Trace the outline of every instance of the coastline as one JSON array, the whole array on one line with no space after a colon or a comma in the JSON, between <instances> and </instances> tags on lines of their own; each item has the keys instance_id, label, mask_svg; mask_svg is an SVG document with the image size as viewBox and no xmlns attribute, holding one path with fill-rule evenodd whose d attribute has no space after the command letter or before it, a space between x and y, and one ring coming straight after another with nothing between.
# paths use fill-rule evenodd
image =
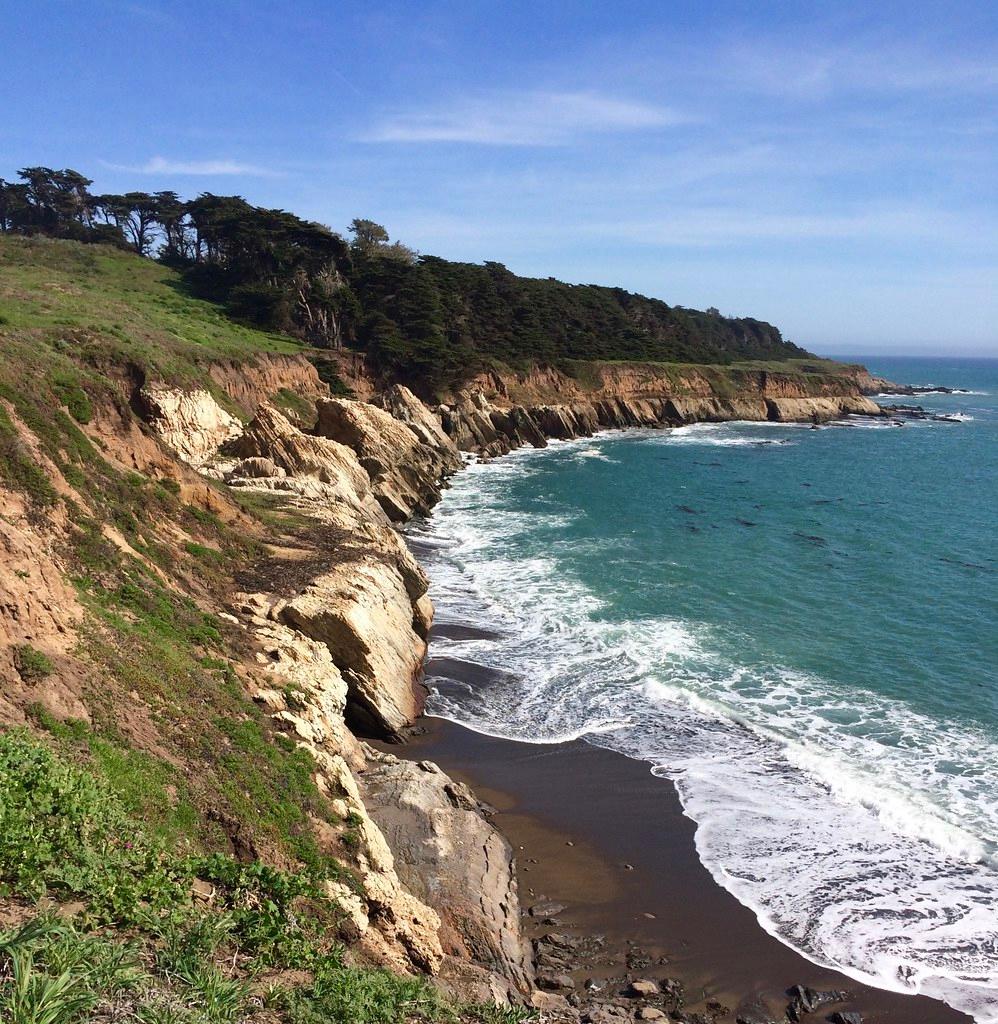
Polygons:
<instances>
[{"instance_id":1,"label":"coastline","mask_svg":"<svg viewBox=\"0 0 998 1024\"><path fill-rule=\"evenodd\" d=\"M328 789L345 793L360 842L355 858L371 893L351 918L365 957L438 976L444 988L464 999L527 998L550 1020L603 1020L606 1013L649 1011L640 1020L682 1007L665 984L652 1006L621 995L633 980L681 978L689 1007L701 1004L705 1014L673 1017L694 1024L734 1018L735 1007L765 993L770 1005L741 1014L745 1024L783 1020L790 985L858 990L834 972L821 971L763 932L753 914L715 884L695 854L692 823L683 817L674 790L639 764L582 743L557 748L553 771L540 788L529 771L521 775L523 746L499 743L490 761L478 736L462 751L436 726L401 748L391 743L412 735L426 695L420 681L429 639L459 627L433 623L419 543L398 528L429 511L470 453L485 461L524 446L591 436L600 430L740 419L821 423L851 413L881 417L886 414L852 381L846 395L810 397L811 384L760 376L752 400L612 398L572 405L494 406L480 390L433 411L399 384L368 402L317 397L315 426L303 429L262 401L249 425L218 443L216 406L207 392L156 391L156 432L196 444L200 471L244 491L263 490L296 507L320 528L274 543L265 571L245 580L254 593L239 594L230 609L234 620L252 630L264 660L291 666L323 649L333 661L291 696L270 686L252 696L329 771ZM528 914L532 903L561 893L576 909L583 951L551 954L549 942L530 947L557 914ZM905 1010L862 1019L943 1024L969 1019L937 1003L911 1013L911 999L872 991L856 1008L865 1014L892 999ZM330 529L364 539L329 563ZM474 792L505 808L509 821L493 821L477 806ZM580 804L574 782L581 771L597 788ZM607 834L642 848L621 854L605 849ZM428 761L433 760L474 791L459 793ZM298 547L305 538L318 554L300 572ZM607 980L592 993L583 989L587 976ZM388 756L357 741L375 736ZM664 797L672 828L659 828ZM831 1000L826 1011L846 1011L846 1001ZM661 863L669 863L669 886L663 886ZM571 963L579 976L561 984Z\"/></svg>"},{"instance_id":2,"label":"coastline","mask_svg":"<svg viewBox=\"0 0 998 1024\"><path fill-rule=\"evenodd\" d=\"M679 979L686 991L686 1010L697 1012L713 999L738 1014L751 1021L767 1005L774 1020L781 1019L787 1003L786 989L798 984L821 990L845 990L851 999L828 1009L860 1012L866 1024L959 1024L973 1019L927 996L903 995L857 983L839 972L818 966L764 931L752 911L716 883L699 859L694 844L695 824L684 815L673 784L652 775L647 765L580 740L556 745L529 744L483 736L445 719L424 717L402 745L389 748L406 759L434 761L454 779L464 782L497 810L491 820L517 851L517 873L524 910L544 898L565 904L564 921L559 917L558 931L605 936L607 953L621 960L635 947L666 963L648 968L642 976ZM537 921L525 913L527 935L538 934ZM593 970L575 970L579 988Z\"/></svg>"}]
</instances>

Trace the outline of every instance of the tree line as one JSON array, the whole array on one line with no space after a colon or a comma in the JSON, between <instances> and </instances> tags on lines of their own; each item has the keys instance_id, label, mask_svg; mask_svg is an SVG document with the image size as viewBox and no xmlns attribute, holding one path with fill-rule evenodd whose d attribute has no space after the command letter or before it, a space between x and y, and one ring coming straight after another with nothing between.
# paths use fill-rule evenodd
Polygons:
<instances>
[{"instance_id":1,"label":"tree line","mask_svg":"<svg viewBox=\"0 0 998 1024\"><path fill-rule=\"evenodd\" d=\"M223 304L233 317L296 336L313 346L362 350L375 371L411 383L426 393L459 383L496 360L515 367L577 359L647 360L722 363L745 359L780 359L808 354L783 338L775 326L749 318L724 318L714 307L702 313L616 288L519 277L499 263L468 264L420 254L391 238L383 226L365 218L352 221L349 241L328 227L282 210L254 206L241 197L204 193L186 201L171 191L94 194L91 180L73 169L22 168L15 183L0 179L0 232L66 238L127 248L180 269L193 293Z\"/></svg>"}]
</instances>

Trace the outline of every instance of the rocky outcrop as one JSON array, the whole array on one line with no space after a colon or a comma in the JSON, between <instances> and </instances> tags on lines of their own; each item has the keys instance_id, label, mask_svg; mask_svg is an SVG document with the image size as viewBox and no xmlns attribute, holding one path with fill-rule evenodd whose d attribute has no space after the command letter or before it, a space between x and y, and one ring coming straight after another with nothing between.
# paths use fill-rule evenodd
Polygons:
<instances>
[{"instance_id":1,"label":"rocky outcrop","mask_svg":"<svg viewBox=\"0 0 998 1024\"><path fill-rule=\"evenodd\" d=\"M373 492L389 517L396 522L404 522L416 514L425 513L439 498L444 476L460 466L459 456L450 443L442 439L431 445L419 440L416 430L429 431L425 415L415 429L375 405L346 399L330 399L317 402L316 435L342 443L352 449L369 476Z\"/></svg>"},{"instance_id":2,"label":"rocky outcrop","mask_svg":"<svg viewBox=\"0 0 998 1024\"><path fill-rule=\"evenodd\" d=\"M590 364L595 376L584 383L552 368L536 368L523 374L482 374L469 391L458 392L438 411L445 431L459 449L490 458L524 445L544 446L548 438L568 439L592 434L601 429L677 426L700 422L720 422L736 420L821 422L847 415L883 415L879 407L862 394L871 379L861 368L845 368L841 374L804 367L798 374L708 367L676 367L657 364ZM535 397L548 399L556 395L573 401L515 401Z\"/></svg>"},{"instance_id":3,"label":"rocky outcrop","mask_svg":"<svg viewBox=\"0 0 998 1024\"><path fill-rule=\"evenodd\" d=\"M487 820L484 807L467 787L450 779L434 763L405 761L383 754L376 756L359 778L366 806L394 852L396 870L409 889L423 901L439 909L442 924L441 939L444 950L454 956L488 966L498 977L511 980L520 990L528 990L533 976L531 960L523 941L512 850L508 842Z\"/></svg>"},{"instance_id":4,"label":"rocky outcrop","mask_svg":"<svg viewBox=\"0 0 998 1024\"><path fill-rule=\"evenodd\" d=\"M220 406L211 393L205 390L189 390L149 386L140 391L139 399L146 419L165 443L171 447L179 457L192 466L200 467L215 455L221 444L239 434L241 430L240 422Z\"/></svg>"},{"instance_id":5,"label":"rocky outcrop","mask_svg":"<svg viewBox=\"0 0 998 1024\"><path fill-rule=\"evenodd\" d=\"M408 427L420 442L438 450L442 453L450 453L451 457L449 461L452 467L459 465L456 446L444 430L439 417L406 387L396 383L372 400L374 404L391 414L394 418Z\"/></svg>"},{"instance_id":6,"label":"rocky outcrop","mask_svg":"<svg viewBox=\"0 0 998 1024\"><path fill-rule=\"evenodd\" d=\"M782 422L824 422L837 419L847 415L885 416L884 410L870 399L859 395L833 398L766 398L766 405L769 419Z\"/></svg>"},{"instance_id":7,"label":"rocky outcrop","mask_svg":"<svg viewBox=\"0 0 998 1024\"><path fill-rule=\"evenodd\" d=\"M234 485L284 491L305 498L318 499L333 508L343 503L353 512L369 514L373 519L386 522L373 495L369 476L359 463L353 450L335 441L305 433L295 426L280 412L271 406L263 404L243 433L222 445L215 466L207 468Z\"/></svg>"},{"instance_id":8,"label":"rocky outcrop","mask_svg":"<svg viewBox=\"0 0 998 1024\"><path fill-rule=\"evenodd\" d=\"M427 644L413 626L414 608L399 570L376 558L361 557L318 577L276 612L278 619L327 646L348 687L347 714L349 725L369 735L395 736L421 713L425 692L418 681Z\"/></svg>"},{"instance_id":9,"label":"rocky outcrop","mask_svg":"<svg viewBox=\"0 0 998 1024\"><path fill-rule=\"evenodd\" d=\"M256 593L236 595L229 613L246 631L255 652L251 694L280 732L313 754L319 788L329 797L341 824L313 822L321 843L339 853L346 842L358 887L330 882L329 894L343 910L342 935L369 960L396 970L430 972L462 998L506 1000L529 992L534 984L531 950L524 943L511 849L471 792L431 764L406 762L368 748L356 735L396 739L423 709L421 673L432 612L425 576L393 525L426 511L439 499L445 477L462 465L462 451L492 458L520 446L584 436L606 428L677 426L705 420L827 420L851 413L881 414L855 387L821 377L804 385L796 376L746 373L738 387L712 371L634 366L602 370L587 387L552 370L536 371L515 383L496 374L433 411L406 388L394 385L370 403L309 393L317 411L314 431L303 430L258 395L275 381L256 382L241 398L256 401L254 417L245 428L225 415L207 392L150 402L150 419L183 458L233 487L278 495L316 524L316 546L304 561L299 552L276 549L268 586Z\"/></svg>"}]
</instances>

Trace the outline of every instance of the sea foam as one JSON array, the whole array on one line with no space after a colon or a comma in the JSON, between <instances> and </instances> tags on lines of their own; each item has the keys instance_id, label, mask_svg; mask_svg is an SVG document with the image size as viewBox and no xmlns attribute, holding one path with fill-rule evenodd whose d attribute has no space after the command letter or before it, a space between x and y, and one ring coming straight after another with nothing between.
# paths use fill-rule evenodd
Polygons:
<instances>
[{"instance_id":1,"label":"sea foam","mask_svg":"<svg viewBox=\"0 0 998 1024\"><path fill-rule=\"evenodd\" d=\"M496 511L510 482L531 475L540 452L482 466L458 479L420 537L433 545L427 561L439 621L486 623L495 637L434 641L431 652L442 666L455 658L494 670L487 684L471 687L441 671L428 679L434 690L428 710L485 733L528 742L557 742L580 737L650 763L655 774L674 780L687 814L697 823L696 842L700 857L718 882L753 910L765 929L815 961L885 989L936 996L990 1024L998 1020L998 813L993 792L998 737L960 722L930 719L899 700L783 668L739 665L715 642L712 626L667 618L613 619L598 596L563 572L537 535L555 536L566 523L564 513ZM656 444L765 440L764 433L729 438L721 428L659 434Z\"/></svg>"}]
</instances>

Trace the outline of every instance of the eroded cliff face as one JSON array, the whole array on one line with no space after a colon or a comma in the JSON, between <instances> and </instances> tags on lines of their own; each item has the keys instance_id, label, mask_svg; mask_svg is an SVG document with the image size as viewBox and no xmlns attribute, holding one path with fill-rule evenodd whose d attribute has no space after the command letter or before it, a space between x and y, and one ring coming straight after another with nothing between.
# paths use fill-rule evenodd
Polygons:
<instances>
[{"instance_id":1,"label":"eroded cliff face","mask_svg":"<svg viewBox=\"0 0 998 1024\"><path fill-rule=\"evenodd\" d=\"M352 400L317 398L314 431L306 432L273 407L262 403L247 425L221 441L211 458L196 457L200 472L231 487L281 501L321 527L321 544L306 554L274 544L258 591L235 594L224 614L247 631L266 682L251 693L276 726L315 758L320 789L331 796L342 819L355 822L353 863L365 895L336 884L329 889L348 917L346 934L366 958L398 970L430 972L457 997L505 1001L530 990L533 969L521 931L512 850L470 793L431 765L416 766L370 749L358 736L396 737L420 715L424 693L420 678L432 613L426 578L393 525L433 506L446 476L461 465L461 455L435 415L405 388L395 387L380 398L386 408ZM175 430L160 417L152 422L176 451ZM198 394L199 408L209 400Z\"/></svg>"},{"instance_id":2,"label":"eroded cliff face","mask_svg":"<svg viewBox=\"0 0 998 1024\"><path fill-rule=\"evenodd\" d=\"M421 673L432 616L426 577L397 530L398 525L434 506L447 479L471 454L484 458L615 427L660 427L706 420L827 420L849 413L879 415L859 376L799 375L611 364L593 367L586 381L542 368L520 375L488 374L433 409L398 384L374 395L371 381L356 372L357 391L373 401L334 398L306 359L274 357L243 366L219 364L210 373L219 393L146 384L128 399L141 421L116 406L99 409L87 430L105 457L126 471L170 485L180 501L237 529L258 530L276 508L303 524L296 534L275 529L259 538L259 556L223 601L206 588L196 598L227 624L239 683L280 735L311 755L317 788L331 800L341 825L312 820L319 847L347 858L360 886L330 882L328 894L342 910L342 935L364 960L399 971L429 973L462 998L506 1000L530 991L534 972L521 927L512 850L473 794L431 764L407 762L372 749L364 738L398 739L421 712L424 696ZM84 611L58 557L58 535L79 528L64 520L38 529L23 498L4 492L5 516L0 518L0 552L13 573L0 609L0 638L11 652L26 642L64 669L53 684L31 688L13 664L0 666L16 682L0 695L0 714L9 722L23 721L25 708L40 702L59 718L87 718L85 687L74 683L74 647ZM150 577L176 583L108 519L101 538L145 561ZM87 513L86 500L49 460L45 474ZM128 710L129 729L141 730L149 713L136 698ZM192 544L180 521L161 524L180 549ZM258 501L261 516L252 520L233 495ZM29 446L32 433L15 422ZM273 403L291 394L283 411Z\"/></svg>"},{"instance_id":3,"label":"eroded cliff face","mask_svg":"<svg viewBox=\"0 0 998 1024\"><path fill-rule=\"evenodd\" d=\"M543 446L548 438L566 439L590 435L600 429L673 426L734 420L824 423L850 414L880 416L884 411L865 395L881 389L862 367L846 368L841 373L811 372L784 373L762 370L632 364L585 364L583 376L573 378L554 368L536 368L523 373L484 373L438 408L443 427L459 449L491 458L523 445Z\"/></svg>"}]
</instances>

